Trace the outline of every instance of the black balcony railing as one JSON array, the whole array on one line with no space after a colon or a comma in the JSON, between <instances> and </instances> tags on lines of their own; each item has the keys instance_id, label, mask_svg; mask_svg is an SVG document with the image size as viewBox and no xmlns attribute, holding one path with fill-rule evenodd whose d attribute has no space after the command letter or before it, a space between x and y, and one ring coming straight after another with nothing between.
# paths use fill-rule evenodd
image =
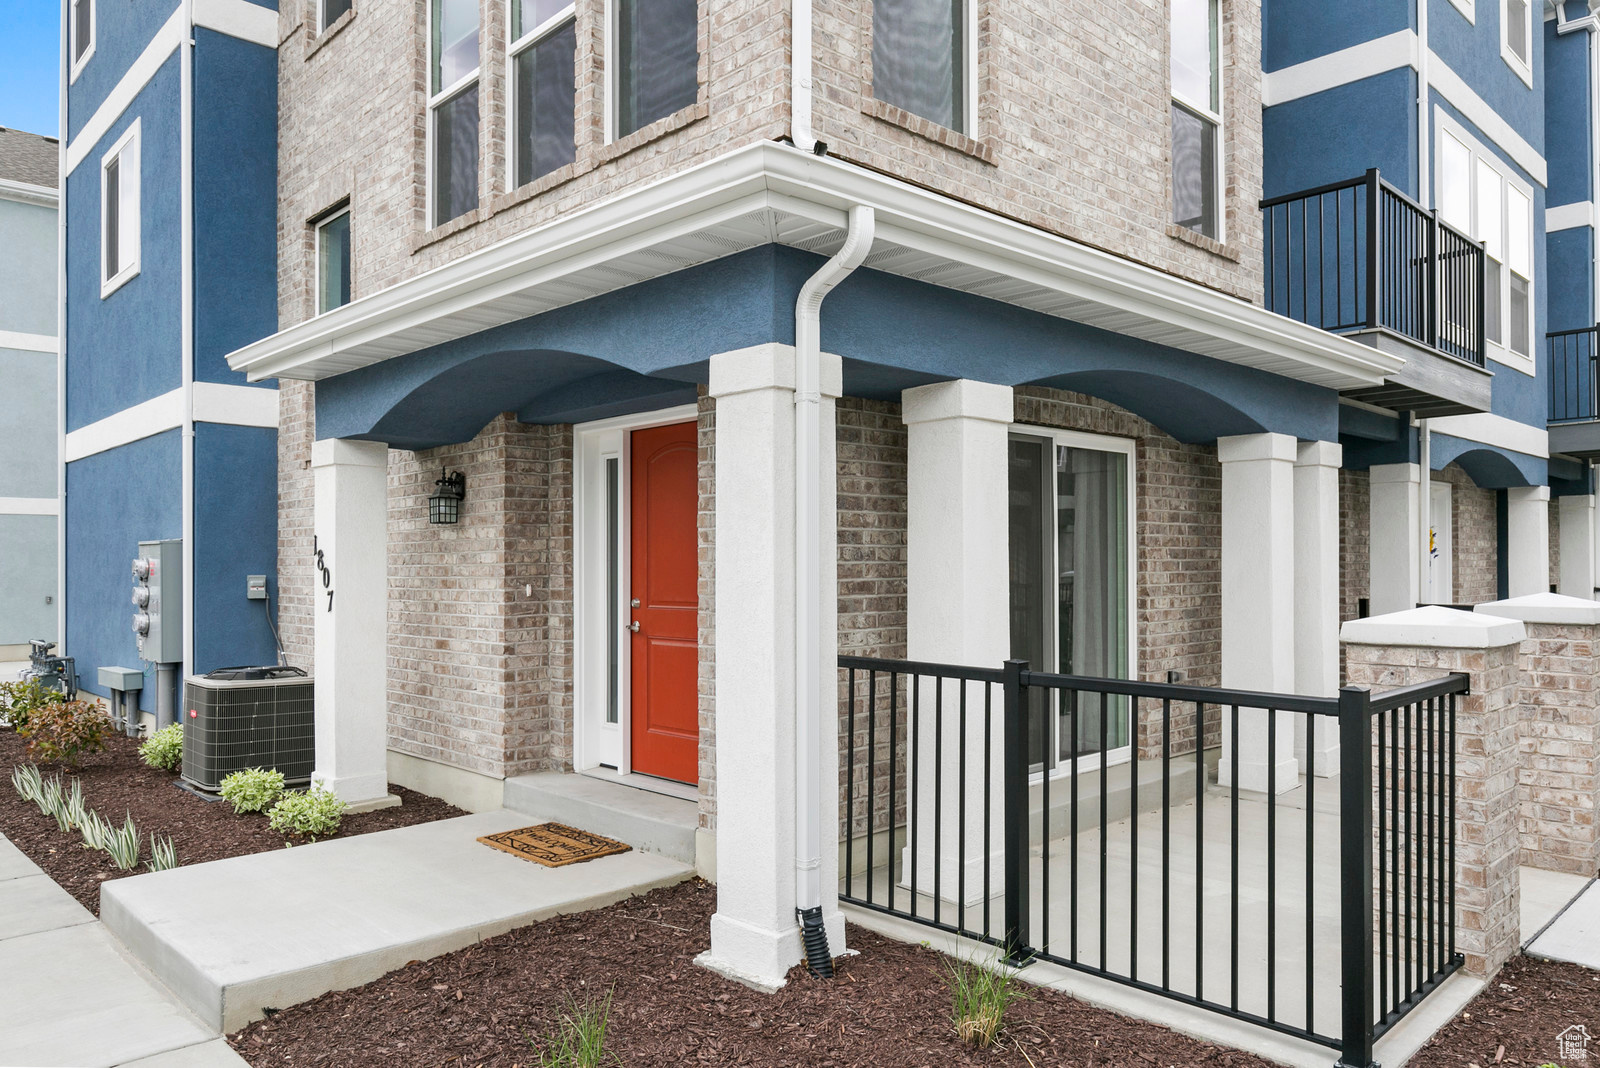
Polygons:
<instances>
[{"instance_id":1,"label":"black balcony railing","mask_svg":"<svg viewBox=\"0 0 1600 1068\"><path fill-rule=\"evenodd\" d=\"M1263 201L1267 307L1276 313L1333 332L1385 329L1482 368L1485 360L1485 247L1451 226L1370 170L1362 177Z\"/></svg>"},{"instance_id":2,"label":"black balcony railing","mask_svg":"<svg viewBox=\"0 0 1600 1068\"><path fill-rule=\"evenodd\" d=\"M1349 687L1331 699L1033 672L1020 660L991 669L841 656L842 901L994 945L1013 964L1044 960L1340 1050L1342 1066L1371 1068L1373 1043L1460 966L1455 927L1456 699L1469 685L1465 674L1380 694ZM1293 737L1313 738L1336 723L1341 746L1337 764L1286 782L1278 765ZM1056 782L1043 765L1037 741L1041 716L1060 724ZM1218 758L1215 746L1223 735L1240 741Z\"/></svg>"},{"instance_id":3,"label":"black balcony railing","mask_svg":"<svg viewBox=\"0 0 1600 1068\"><path fill-rule=\"evenodd\" d=\"M1550 390L1549 423L1585 421L1600 418L1600 385L1597 381L1597 363L1600 359L1600 326L1550 333L1547 338Z\"/></svg>"}]
</instances>

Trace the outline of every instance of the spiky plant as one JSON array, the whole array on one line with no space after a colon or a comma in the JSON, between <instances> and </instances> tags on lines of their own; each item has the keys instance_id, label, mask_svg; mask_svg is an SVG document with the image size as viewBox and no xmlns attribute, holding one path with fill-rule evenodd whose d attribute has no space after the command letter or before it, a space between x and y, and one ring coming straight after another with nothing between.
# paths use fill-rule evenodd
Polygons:
<instances>
[{"instance_id":1,"label":"spiky plant","mask_svg":"<svg viewBox=\"0 0 1600 1068\"><path fill-rule=\"evenodd\" d=\"M123 826L112 831L103 847L119 870L131 870L139 865L141 837L129 813Z\"/></svg>"},{"instance_id":2,"label":"spiky plant","mask_svg":"<svg viewBox=\"0 0 1600 1068\"><path fill-rule=\"evenodd\" d=\"M171 838L153 835L149 836L149 856L146 862L146 869L152 872L164 871L178 866L178 862L175 845Z\"/></svg>"},{"instance_id":3,"label":"spiky plant","mask_svg":"<svg viewBox=\"0 0 1600 1068\"><path fill-rule=\"evenodd\" d=\"M63 794L62 811L56 816L60 830L67 831L79 829L86 818L87 808L80 780L74 778L71 782L71 788Z\"/></svg>"},{"instance_id":4,"label":"spiky plant","mask_svg":"<svg viewBox=\"0 0 1600 1068\"><path fill-rule=\"evenodd\" d=\"M37 804L43 792L43 782L42 775L37 765L25 763L14 766L11 779L14 789L24 800Z\"/></svg>"},{"instance_id":5,"label":"spiky plant","mask_svg":"<svg viewBox=\"0 0 1600 1068\"><path fill-rule=\"evenodd\" d=\"M34 801L44 815L55 817L60 810L64 801L62 780L59 773L43 780L39 795Z\"/></svg>"},{"instance_id":6,"label":"spiky plant","mask_svg":"<svg viewBox=\"0 0 1600 1068\"><path fill-rule=\"evenodd\" d=\"M107 842L113 833L113 827L97 812L89 810L80 826L84 847L93 850L105 850Z\"/></svg>"},{"instance_id":7,"label":"spiky plant","mask_svg":"<svg viewBox=\"0 0 1600 1068\"><path fill-rule=\"evenodd\" d=\"M992 1044L1003 1026L1005 1013L1011 1004L1028 996L1017 979L1014 971L972 961L958 960L953 964L946 964L947 982L952 998L952 1022L957 1035L964 1042L979 1049L988 1048Z\"/></svg>"},{"instance_id":8,"label":"spiky plant","mask_svg":"<svg viewBox=\"0 0 1600 1068\"><path fill-rule=\"evenodd\" d=\"M557 1032L545 1041L540 1057L541 1068L598 1068L609 1061L621 1063L615 1054L608 1054L604 1047L607 1036L613 995L609 991L603 999L580 1004L569 998L568 1009L561 1017Z\"/></svg>"}]
</instances>

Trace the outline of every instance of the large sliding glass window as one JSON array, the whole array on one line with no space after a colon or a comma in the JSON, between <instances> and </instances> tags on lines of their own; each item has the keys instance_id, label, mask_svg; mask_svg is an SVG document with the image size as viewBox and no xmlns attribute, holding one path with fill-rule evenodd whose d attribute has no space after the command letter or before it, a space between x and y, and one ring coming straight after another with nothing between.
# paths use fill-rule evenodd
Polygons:
<instances>
[{"instance_id":1,"label":"large sliding glass window","mask_svg":"<svg viewBox=\"0 0 1600 1068\"><path fill-rule=\"evenodd\" d=\"M511 50L514 82L514 185L521 186L575 161L575 73L576 31L573 5L565 0L512 0Z\"/></svg>"},{"instance_id":2,"label":"large sliding glass window","mask_svg":"<svg viewBox=\"0 0 1600 1068\"><path fill-rule=\"evenodd\" d=\"M1219 0L1171 0L1172 170L1174 223L1216 240L1221 240L1221 142L1222 120L1219 14Z\"/></svg>"},{"instance_id":3,"label":"large sliding glass window","mask_svg":"<svg viewBox=\"0 0 1600 1068\"><path fill-rule=\"evenodd\" d=\"M619 139L696 103L698 92L698 0L614 0L616 56L614 136Z\"/></svg>"},{"instance_id":4,"label":"large sliding glass window","mask_svg":"<svg viewBox=\"0 0 1600 1068\"><path fill-rule=\"evenodd\" d=\"M966 16L966 0L873 0L872 91L875 98L956 131L967 131L968 59Z\"/></svg>"},{"instance_id":5,"label":"large sliding glass window","mask_svg":"<svg viewBox=\"0 0 1600 1068\"><path fill-rule=\"evenodd\" d=\"M1024 432L1013 435L1009 447L1011 655L1026 660L1037 670L1110 678L1131 678L1131 508L1132 443L1065 432L1040 431L1037 436ZM1128 747L1132 736L1127 698L1082 694L1075 709L1068 693L1037 691L1029 729L1033 762L1048 769L1070 768L1074 759L1100 758Z\"/></svg>"},{"instance_id":6,"label":"large sliding glass window","mask_svg":"<svg viewBox=\"0 0 1600 1068\"><path fill-rule=\"evenodd\" d=\"M479 115L479 0L431 0L430 55L431 226L438 226L478 207Z\"/></svg>"}]
</instances>

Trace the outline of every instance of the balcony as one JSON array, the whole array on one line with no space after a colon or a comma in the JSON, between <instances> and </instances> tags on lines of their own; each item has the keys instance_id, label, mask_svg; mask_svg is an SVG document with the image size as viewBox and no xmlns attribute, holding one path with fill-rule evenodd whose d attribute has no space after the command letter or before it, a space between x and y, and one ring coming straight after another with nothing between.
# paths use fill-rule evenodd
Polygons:
<instances>
[{"instance_id":1,"label":"balcony","mask_svg":"<svg viewBox=\"0 0 1600 1068\"><path fill-rule=\"evenodd\" d=\"M1421 418L1489 411L1491 373L1485 368L1485 247L1440 219L1372 171L1361 177L1263 201L1267 309L1283 316L1345 336L1406 359L1405 367L1381 385L1348 390L1343 395L1394 410L1410 410Z\"/></svg>"},{"instance_id":2,"label":"balcony","mask_svg":"<svg viewBox=\"0 0 1600 1068\"><path fill-rule=\"evenodd\" d=\"M1570 455L1585 460L1600 458L1600 384L1596 384L1600 362L1600 326L1551 333L1547 336L1550 397L1548 426L1550 452Z\"/></svg>"}]
</instances>

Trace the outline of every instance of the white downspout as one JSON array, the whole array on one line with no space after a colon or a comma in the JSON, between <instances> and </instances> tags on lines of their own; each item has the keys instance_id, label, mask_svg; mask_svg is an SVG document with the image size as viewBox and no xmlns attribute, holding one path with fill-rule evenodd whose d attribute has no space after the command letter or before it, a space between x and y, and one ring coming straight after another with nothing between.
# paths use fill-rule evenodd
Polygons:
<instances>
[{"instance_id":1,"label":"white downspout","mask_svg":"<svg viewBox=\"0 0 1600 1068\"><path fill-rule=\"evenodd\" d=\"M821 782L823 693L823 675L821 622L823 598L837 593L822 589L822 478L830 474L821 470L821 421L820 308L827 295L862 263L874 243L875 217L873 208L858 205L850 209L847 235L841 249L803 285L797 300L795 315L796 388L795 392L796 508L795 568L796 590L795 688L796 692L796 901L801 910L820 908L822 897L820 870L822 847L821 790L835 786Z\"/></svg>"},{"instance_id":2,"label":"white downspout","mask_svg":"<svg viewBox=\"0 0 1600 1068\"><path fill-rule=\"evenodd\" d=\"M1441 601L1438 591L1434 590L1433 579L1431 496L1431 431L1429 419L1420 419L1418 423L1419 453L1419 499L1420 539L1419 590L1418 603L1430 603ZM1453 591L1449 591L1442 600L1446 603L1453 601Z\"/></svg>"},{"instance_id":3,"label":"white downspout","mask_svg":"<svg viewBox=\"0 0 1600 1068\"><path fill-rule=\"evenodd\" d=\"M55 590L57 601L56 639L59 655L71 655L67 637L66 573L67 559L66 525L68 516L65 441L67 414L67 388L66 371L67 349L67 281L66 266L67 244L67 169L66 164L69 127L68 94L70 63L70 42L68 6L62 3L60 23L61 30L58 132L57 229L57 348L56 371L57 399L56 456L58 499L56 528L57 570Z\"/></svg>"},{"instance_id":4,"label":"white downspout","mask_svg":"<svg viewBox=\"0 0 1600 1068\"><path fill-rule=\"evenodd\" d=\"M795 146L803 151L814 152L816 143L812 123L812 68L812 0L791 0L791 139Z\"/></svg>"}]
</instances>

